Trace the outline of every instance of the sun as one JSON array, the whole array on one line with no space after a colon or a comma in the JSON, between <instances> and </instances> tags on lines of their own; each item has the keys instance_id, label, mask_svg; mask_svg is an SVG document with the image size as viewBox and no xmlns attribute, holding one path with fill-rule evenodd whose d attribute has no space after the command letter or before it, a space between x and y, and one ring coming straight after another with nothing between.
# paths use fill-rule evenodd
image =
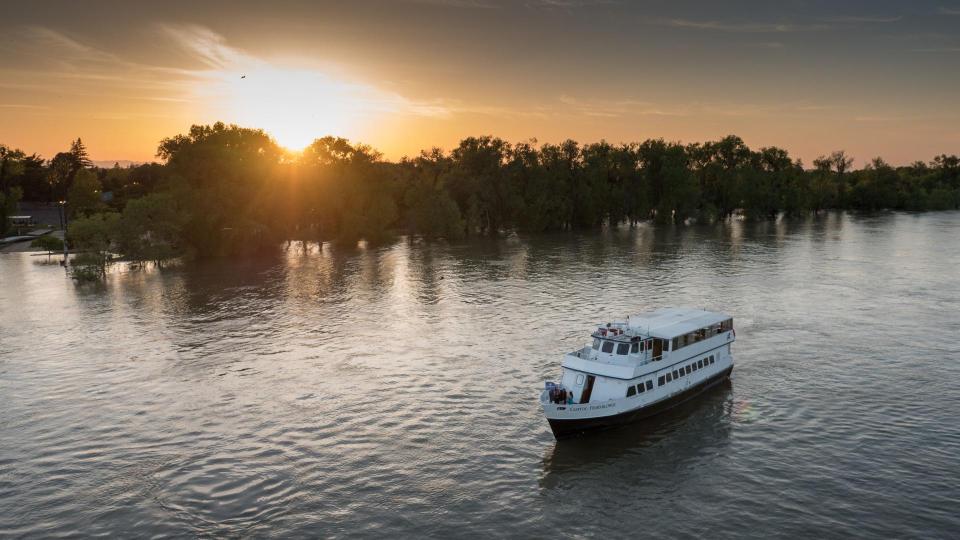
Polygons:
<instances>
[{"instance_id":1,"label":"sun","mask_svg":"<svg viewBox=\"0 0 960 540\"><path fill-rule=\"evenodd\" d=\"M353 137L362 123L383 106L384 99L376 90L366 86L337 80L317 71L277 67L264 64L217 73L212 82L210 92L211 106L224 120L245 126L262 128L281 145L290 150L300 151L318 138L329 135Z\"/></svg>"}]
</instances>

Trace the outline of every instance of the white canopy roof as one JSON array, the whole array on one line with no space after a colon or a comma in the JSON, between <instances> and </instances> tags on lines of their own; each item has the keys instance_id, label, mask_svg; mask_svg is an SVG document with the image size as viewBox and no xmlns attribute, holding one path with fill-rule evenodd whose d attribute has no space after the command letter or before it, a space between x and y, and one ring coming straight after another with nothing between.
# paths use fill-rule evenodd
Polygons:
<instances>
[{"instance_id":1,"label":"white canopy roof","mask_svg":"<svg viewBox=\"0 0 960 540\"><path fill-rule=\"evenodd\" d=\"M628 326L650 336L668 339L686 334L732 318L728 315L721 313L688 308L663 308L656 311L628 316Z\"/></svg>"}]
</instances>

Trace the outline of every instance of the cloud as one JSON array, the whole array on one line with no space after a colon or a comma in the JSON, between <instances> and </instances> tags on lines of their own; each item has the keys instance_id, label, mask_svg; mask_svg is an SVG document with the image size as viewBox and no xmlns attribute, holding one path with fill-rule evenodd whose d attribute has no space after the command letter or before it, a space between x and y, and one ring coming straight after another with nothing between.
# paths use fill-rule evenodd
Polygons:
<instances>
[{"instance_id":1,"label":"cloud","mask_svg":"<svg viewBox=\"0 0 960 540\"><path fill-rule=\"evenodd\" d=\"M839 25L847 25L861 23L890 23L902 20L902 16L839 16L822 18L815 22L808 23L782 22L747 22L708 20L697 20L680 18L664 19L658 19L653 22L657 24L677 28L685 28L736 33L783 33L812 32L828 30L835 28Z\"/></svg>"},{"instance_id":2,"label":"cloud","mask_svg":"<svg viewBox=\"0 0 960 540\"><path fill-rule=\"evenodd\" d=\"M746 23L715 21L701 21L685 19L669 19L656 21L659 24L679 28L685 28L742 33L781 33L815 31L831 29L831 25L823 23L804 24L782 23L756 23L752 22Z\"/></svg>"},{"instance_id":3,"label":"cloud","mask_svg":"<svg viewBox=\"0 0 960 540\"><path fill-rule=\"evenodd\" d=\"M951 53L960 52L960 47L934 47L930 48L920 48L912 49L912 52L923 53Z\"/></svg>"},{"instance_id":4,"label":"cloud","mask_svg":"<svg viewBox=\"0 0 960 540\"><path fill-rule=\"evenodd\" d=\"M180 99L184 97L181 92L186 74L180 70L138 63L105 51L60 32L44 27L26 27L10 33L10 49L14 57L21 60L18 67L0 68L0 88L7 88L24 97L40 94L68 95L72 98L92 97L121 100Z\"/></svg>"},{"instance_id":5,"label":"cloud","mask_svg":"<svg viewBox=\"0 0 960 540\"><path fill-rule=\"evenodd\" d=\"M824 19L825 21L835 23L889 23L901 21L903 16L838 16L834 17L829 17Z\"/></svg>"},{"instance_id":6,"label":"cloud","mask_svg":"<svg viewBox=\"0 0 960 540\"><path fill-rule=\"evenodd\" d=\"M235 49L227 45L223 37L207 28L195 25L183 25L179 26L160 24L159 28L194 58L209 68L216 69L222 69L228 66L239 64L243 59L243 55Z\"/></svg>"},{"instance_id":7,"label":"cloud","mask_svg":"<svg viewBox=\"0 0 960 540\"><path fill-rule=\"evenodd\" d=\"M162 25L160 29L204 67L194 71L193 75L205 83L197 91L209 98L221 94L248 100L247 106L255 106L257 99L266 102L297 101L296 105L311 101L310 95L314 94L317 100L333 98L339 101L336 105L342 109L350 109L353 113L374 112L437 117L447 116L451 113L442 103L411 100L399 94L361 82L340 79L305 62L271 60L248 54L229 45L224 37L207 28L193 25L176 26Z\"/></svg>"},{"instance_id":8,"label":"cloud","mask_svg":"<svg viewBox=\"0 0 960 540\"><path fill-rule=\"evenodd\" d=\"M582 116L612 118L626 116L685 116L687 112L680 110L666 110L649 102L630 99L615 99L611 100L591 99L582 99L564 94L557 98L558 103L570 113Z\"/></svg>"},{"instance_id":9,"label":"cloud","mask_svg":"<svg viewBox=\"0 0 960 540\"><path fill-rule=\"evenodd\" d=\"M760 42L756 43L750 44L748 46L756 48L767 49L782 49L785 45L781 42Z\"/></svg>"},{"instance_id":10,"label":"cloud","mask_svg":"<svg viewBox=\"0 0 960 540\"><path fill-rule=\"evenodd\" d=\"M425 4L444 7L463 8L470 8L491 9L497 8L501 7L486 0L408 0L409 2L419 4Z\"/></svg>"},{"instance_id":11,"label":"cloud","mask_svg":"<svg viewBox=\"0 0 960 540\"><path fill-rule=\"evenodd\" d=\"M960 8L954 8L940 7L938 11L941 14L955 16L960 16Z\"/></svg>"},{"instance_id":12,"label":"cloud","mask_svg":"<svg viewBox=\"0 0 960 540\"><path fill-rule=\"evenodd\" d=\"M617 5L623 2L620 0L536 0L535 5L543 7L570 8L575 8L606 5Z\"/></svg>"},{"instance_id":13,"label":"cloud","mask_svg":"<svg viewBox=\"0 0 960 540\"><path fill-rule=\"evenodd\" d=\"M22 41L18 43L21 49L28 53L39 51L44 56L48 59L56 59L67 67L72 63L79 62L105 64L121 63L120 59L115 55L100 50L80 42L64 34L48 28L35 26L25 28L21 36Z\"/></svg>"}]
</instances>

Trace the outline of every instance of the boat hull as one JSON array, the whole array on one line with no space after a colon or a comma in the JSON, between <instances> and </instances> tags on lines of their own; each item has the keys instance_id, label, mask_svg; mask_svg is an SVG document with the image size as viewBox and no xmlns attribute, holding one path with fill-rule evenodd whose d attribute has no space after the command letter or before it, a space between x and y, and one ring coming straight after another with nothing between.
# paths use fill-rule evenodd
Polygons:
<instances>
[{"instance_id":1,"label":"boat hull","mask_svg":"<svg viewBox=\"0 0 960 540\"><path fill-rule=\"evenodd\" d=\"M657 415L695 397L729 378L733 368L731 365L723 371L676 395L661 401L642 407L614 415L572 419L548 419L550 426L555 438L560 439L574 437L592 431L634 422Z\"/></svg>"}]
</instances>

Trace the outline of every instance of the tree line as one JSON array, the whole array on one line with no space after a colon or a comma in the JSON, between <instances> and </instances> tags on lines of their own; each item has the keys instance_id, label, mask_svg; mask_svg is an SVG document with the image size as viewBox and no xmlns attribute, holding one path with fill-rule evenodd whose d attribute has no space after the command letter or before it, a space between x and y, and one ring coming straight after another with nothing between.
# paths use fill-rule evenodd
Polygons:
<instances>
[{"instance_id":1,"label":"tree line","mask_svg":"<svg viewBox=\"0 0 960 540\"><path fill-rule=\"evenodd\" d=\"M939 155L930 161L895 167L876 157L859 170L852 170L853 159L841 150L815 159L809 168L778 147L750 148L736 135L704 143L684 144L658 139L626 144L562 142L558 144L510 143L492 136L468 137L450 152L434 149L391 163L373 148L334 137L319 138L299 154L286 151L261 130L220 123L192 126L189 132L161 140L156 155L164 162L112 169L92 167L81 140L49 160L0 145L0 189L4 211L8 215L18 201L65 201L71 220L68 239L79 247L122 254L130 259L161 261L187 252L203 256L258 252L291 240L380 240L397 232L452 239L510 231L533 232L585 229L651 220L658 223L712 222L736 215L753 220L802 215L824 209L881 209L932 210L960 208L960 157Z\"/></svg>"}]
</instances>

